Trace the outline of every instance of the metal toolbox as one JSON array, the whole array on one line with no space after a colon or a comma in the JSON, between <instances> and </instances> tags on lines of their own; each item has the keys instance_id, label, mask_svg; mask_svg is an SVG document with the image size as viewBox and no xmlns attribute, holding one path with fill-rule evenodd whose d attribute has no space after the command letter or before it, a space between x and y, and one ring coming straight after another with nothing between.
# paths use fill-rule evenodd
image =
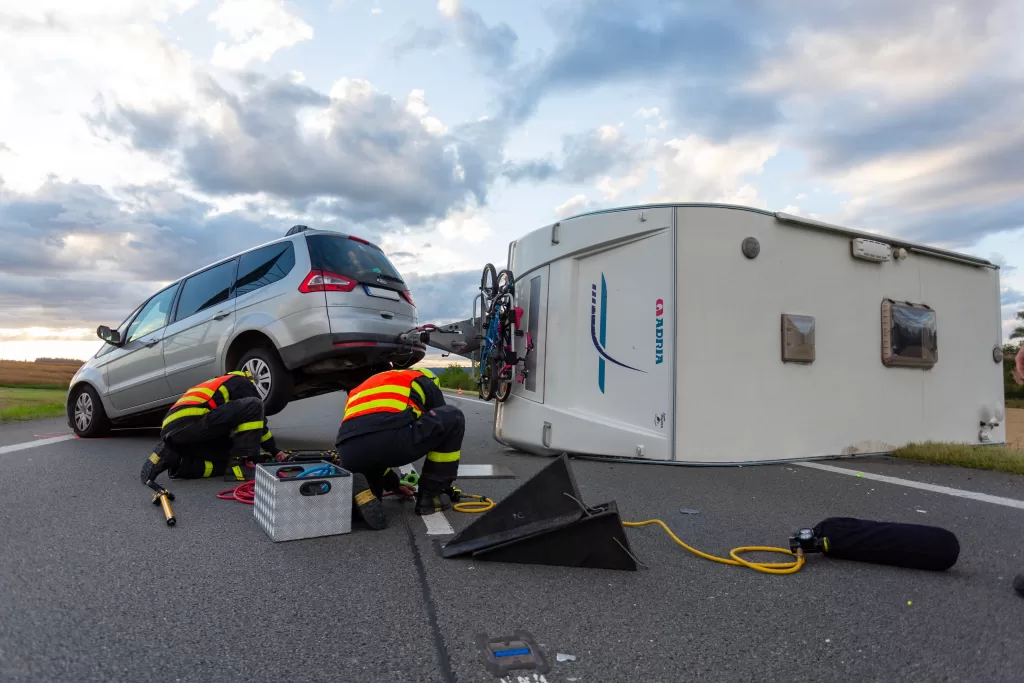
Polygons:
<instances>
[{"instance_id":1,"label":"metal toolbox","mask_svg":"<svg viewBox=\"0 0 1024 683\"><path fill-rule=\"evenodd\" d=\"M352 474L337 465L326 461L313 462L289 462L260 464L256 466L255 483L254 514L259 524L274 542L350 533L351 529L352 497ZM333 467L334 474L301 476L302 473L323 466Z\"/></svg>"}]
</instances>

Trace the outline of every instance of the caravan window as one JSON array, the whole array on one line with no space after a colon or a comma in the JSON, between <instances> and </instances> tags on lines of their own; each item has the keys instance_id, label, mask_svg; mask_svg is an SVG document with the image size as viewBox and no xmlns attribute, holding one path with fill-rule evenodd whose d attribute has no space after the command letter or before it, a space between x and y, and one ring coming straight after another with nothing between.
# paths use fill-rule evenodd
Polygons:
<instances>
[{"instance_id":1,"label":"caravan window","mask_svg":"<svg viewBox=\"0 0 1024 683\"><path fill-rule=\"evenodd\" d=\"M882 361L887 366L896 366L930 368L937 362L937 329L936 312L926 305L884 300L882 307Z\"/></svg>"}]
</instances>

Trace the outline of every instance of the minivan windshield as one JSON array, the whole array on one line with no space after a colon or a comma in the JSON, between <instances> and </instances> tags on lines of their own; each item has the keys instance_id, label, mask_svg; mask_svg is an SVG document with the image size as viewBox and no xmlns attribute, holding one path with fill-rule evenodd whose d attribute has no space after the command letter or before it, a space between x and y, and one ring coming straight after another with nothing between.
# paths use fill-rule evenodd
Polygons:
<instances>
[{"instance_id":1,"label":"minivan windshield","mask_svg":"<svg viewBox=\"0 0 1024 683\"><path fill-rule=\"evenodd\" d=\"M361 283L367 283L400 289L404 289L404 282L397 270L382 251L368 244L341 236L323 235L306 235L313 270L327 271L352 278Z\"/></svg>"}]
</instances>

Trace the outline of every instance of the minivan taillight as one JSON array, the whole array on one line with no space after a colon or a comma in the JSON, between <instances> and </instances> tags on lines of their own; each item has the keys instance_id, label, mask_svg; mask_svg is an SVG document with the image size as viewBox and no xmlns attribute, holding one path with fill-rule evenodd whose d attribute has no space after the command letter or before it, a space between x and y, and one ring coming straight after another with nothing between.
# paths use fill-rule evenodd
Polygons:
<instances>
[{"instance_id":1,"label":"minivan taillight","mask_svg":"<svg viewBox=\"0 0 1024 683\"><path fill-rule=\"evenodd\" d=\"M354 280L328 271L312 270L303 281L299 288L302 293L334 291L347 292L352 292L358 283Z\"/></svg>"},{"instance_id":2,"label":"minivan taillight","mask_svg":"<svg viewBox=\"0 0 1024 683\"><path fill-rule=\"evenodd\" d=\"M403 290L399 292L403 298L411 305L414 307L416 307L411 291L407 290Z\"/></svg>"}]
</instances>

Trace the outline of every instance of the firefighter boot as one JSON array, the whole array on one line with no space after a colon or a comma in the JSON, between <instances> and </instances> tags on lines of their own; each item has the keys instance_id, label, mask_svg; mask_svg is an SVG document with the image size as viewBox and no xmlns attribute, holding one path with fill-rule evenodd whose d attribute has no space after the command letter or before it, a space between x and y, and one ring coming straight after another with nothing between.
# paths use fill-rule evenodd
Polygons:
<instances>
[{"instance_id":1,"label":"firefighter boot","mask_svg":"<svg viewBox=\"0 0 1024 683\"><path fill-rule=\"evenodd\" d=\"M356 472L353 476L353 497L354 509L369 527L374 530L384 529L388 524L384 514L381 500L376 496L371 488L365 475Z\"/></svg>"},{"instance_id":2,"label":"firefighter boot","mask_svg":"<svg viewBox=\"0 0 1024 683\"><path fill-rule=\"evenodd\" d=\"M448 491L448 487L437 486L436 482L432 482L421 478L421 485L416 495L415 513L419 515L427 515L445 511L451 508L451 497Z\"/></svg>"},{"instance_id":3,"label":"firefighter boot","mask_svg":"<svg viewBox=\"0 0 1024 683\"><path fill-rule=\"evenodd\" d=\"M164 442L160 442L144 462L140 474L141 483L145 485L149 482L155 482L156 478L163 472L169 468L177 466L182 458L170 448Z\"/></svg>"},{"instance_id":4,"label":"firefighter boot","mask_svg":"<svg viewBox=\"0 0 1024 683\"><path fill-rule=\"evenodd\" d=\"M252 458L241 454L233 453L228 456L227 465L223 472L223 480L240 482L251 481L255 478L255 466Z\"/></svg>"}]
</instances>

